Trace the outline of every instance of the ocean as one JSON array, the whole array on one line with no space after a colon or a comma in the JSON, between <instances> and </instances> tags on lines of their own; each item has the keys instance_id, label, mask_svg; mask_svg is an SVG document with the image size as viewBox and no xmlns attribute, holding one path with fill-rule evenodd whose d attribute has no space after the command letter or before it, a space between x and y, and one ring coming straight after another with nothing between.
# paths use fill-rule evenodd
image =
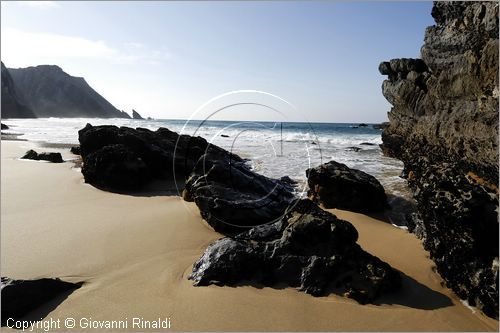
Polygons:
<instances>
[{"instance_id":1,"label":"ocean","mask_svg":"<svg viewBox=\"0 0 500 333\"><path fill-rule=\"evenodd\" d=\"M95 125L110 124L120 126L141 127L153 130L164 127L182 134L198 135L213 143L248 159L253 170L270 177L277 178L288 176L299 183L299 192L307 190L305 170L333 160L346 164L350 167L364 171L376 177L385 188L387 193L407 199L411 197L405 180L399 177L404 165L398 160L384 156L379 146L382 131L369 124L365 127L352 123L297 123L291 122L277 123L273 122L172 120L95 119L83 118L40 118L38 119L15 119L3 120L10 128L7 133L22 134L20 138L31 141L78 144L78 131L88 123Z\"/></svg>"}]
</instances>

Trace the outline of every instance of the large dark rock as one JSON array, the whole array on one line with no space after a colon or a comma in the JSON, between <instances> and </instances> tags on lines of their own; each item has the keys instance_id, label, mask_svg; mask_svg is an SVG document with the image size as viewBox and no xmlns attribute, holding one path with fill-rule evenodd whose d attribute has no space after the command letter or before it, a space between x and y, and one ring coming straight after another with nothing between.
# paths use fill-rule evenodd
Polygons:
<instances>
[{"instance_id":1,"label":"large dark rock","mask_svg":"<svg viewBox=\"0 0 500 333\"><path fill-rule=\"evenodd\" d=\"M360 212L372 212L381 211L387 208L387 199L384 188L376 178L362 171L350 168L343 164L333 161L331 161L318 167L309 169L306 172L309 189L308 194L313 201L320 203L326 208L336 208Z\"/></svg>"},{"instance_id":2,"label":"large dark rock","mask_svg":"<svg viewBox=\"0 0 500 333\"><path fill-rule=\"evenodd\" d=\"M144 120L144 119L137 111L133 110L132 111L132 118L138 120Z\"/></svg>"},{"instance_id":3,"label":"large dark rock","mask_svg":"<svg viewBox=\"0 0 500 333\"><path fill-rule=\"evenodd\" d=\"M70 152L73 154L77 155L81 155L80 147L78 146L74 146L70 148Z\"/></svg>"},{"instance_id":4,"label":"large dark rock","mask_svg":"<svg viewBox=\"0 0 500 333\"><path fill-rule=\"evenodd\" d=\"M33 112L29 107L24 104L16 86L9 71L1 61L1 114L2 118L37 118ZM2 129L4 129L3 124L2 125Z\"/></svg>"},{"instance_id":5,"label":"large dark rock","mask_svg":"<svg viewBox=\"0 0 500 333\"><path fill-rule=\"evenodd\" d=\"M498 67L498 2L435 2L431 12L437 24L427 28L421 54L422 59L394 59L380 65L380 72L388 76L382 87L383 94L393 106L389 115L390 125L383 131L383 152L404 161L404 173L417 201L418 215L412 217L409 227L423 240L424 245L436 263L437 269L448 285L463 299L483 310L487 315L498 318L498 256L499 252L498 231L498 118Z\"/></svg>"},{"instance_id":6,"label":"large dark rock","mask_svg":"<svg viewBox=\"0 0 500 333\"><path fill-rule=\"evenodd\" d=\"M21 159L42 160L48 161L54 163L60 163L64 162L60 153L53 153L55 152L47 153L38 153L34 150L30 150L26 152L26 153Z\"/></svg>"},{"instance_id":7,"label":"large dark rock","mask_svg":"<svg viewBox=\"0 0 500 333\"><path fill-rule=\"evenodd\" d=\"M97 92L81 77L74 77L64 72L60 67L53 65L40 65L40 66L21 68L10 68L8 69L16 88L17 93L23 104L32 109L35 117L86 117L109 118L131 118L128 114L117 109Z\"/></svg>"},{"instance_id":8,"label":"large dark rock","mask_svg":"<svg viewBox=\"0 0 500 333\"><path fill-rule=\"evenodd\" d=\"M9 129L9 127L5 124L1 123L1 127L2 131L4 129Z\"/></svg>"},{"instance_id":9,"label":"large dark rock","mask_svg":"<svg viewBox=\"0 0 500 333\"><path fill-rule=\"evenodd\" d=\"M210 150L200 158L186 184L183 194L185 200L195 202L200 210L202 216L216 231L224 233L237 233L254 226L270 222L280 218L294 198L293 191L293 185L287 179L279 180L269 178L251 171L248 165L239 157L221 150Z\"/></svg>"},{"instance_id":10,"label":"large dark rock","mask_svg":"<svg viewBox=\"0 0 500 333\"><path fill-rule=\"evenodd\" d=\"M1 325L6 326L8 319L20 320L30 312L36 309L60 296L79 288L82 284L76 284L63 281L56 279L49 279L47 278L35 280L13 280L5 277L1 277Z\"/></svg>"},{"instance_id":11,"label":"large dark rock","mask_svg":"<svg viewBox=\"0 0 500 333\"><path fill-rule=\"evenodd\" d=\"M208 144L206 140L200 137L193 137L186 135L180 135L165 128L161 128L155 131L142 128L136 129L106 125L100 126L87 125L79 131L80 151L83 161L82 172L86 182L97 186L112 190L138 190L153 180L167 180L172 181L177 178L181 184L190 173L201 155L208 151L220 151L222 155L229 153L216 146ZM234 158L239 158L233 154Z\"/></svg>"},{"instance_id":12,"label":"large dark rock","mask_svg":"<svg viewBox=\"0 0 500 333\"><path fill-rule=\"evenodd\" d=\"M255 227L232 238L226 237L218 240L211 244L199 260L194 264L192 273L189 277L198 287L211 284L232 285L239 283L255 283L270 286L285 285L298 288L303 292L316 296L326 295L333 292L352 298L363 304L371 302L379 295L399 289L401 284L400 275L386 263L364 251L357 243L358 233L350 223L339 219L334 215L323 210L309 200L300 200L289 208L285 215L278 221Z\"/></svg>"}]
</instances>

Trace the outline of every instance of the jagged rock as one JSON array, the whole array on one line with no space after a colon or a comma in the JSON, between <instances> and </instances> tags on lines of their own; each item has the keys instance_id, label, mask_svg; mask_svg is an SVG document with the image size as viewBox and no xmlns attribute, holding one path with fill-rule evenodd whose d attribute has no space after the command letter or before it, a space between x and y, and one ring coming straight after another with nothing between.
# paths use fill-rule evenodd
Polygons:
<instances>
[{"instance_id":1,"label":"jagged rock","mask_svg":"<svg viewBox=\"0 0 500 333\"><path fill-rule=\"evenodd\" d=\"M194 201L200 210L202 216L216 231L228 234L240 232L254 226L270 222L281 217L294 197L293 192L293 186L286 181L277 180L266 177L251 171L248 165L240 158L221 149L209 151L200 158L189 178L183 192L183 198L188 201Z\"/></svg>"},{"instance_id":2,"label":"jagged rock","mask_svg":"<svg viewBox=\"0 0 500 333\"><path fill-rule=\"evenodd\" d=\"M209 145L206 140L200 137L193 137L186 135L180 135L165 128L160 128L155 131L142 128L133 129L126 127L119 127L107 125L99 126L88 125L79 131L80 151L83 161L82 172L86 182L91 184L111 190L136 190L146 185L153 180L172 180L176 178L183 182L201 156L207 151L223 151L228 154L223 149L213 145Z\"/></svg>"},{"instance_id":3,"label":"jagged rock","mask_svg":"<svg viewBox=\"0 0 500 333\"><path fill-rule=\"evenodd\" d=\"M60 153L38 153L34 150L30 150L26 152L26 153L21 159L42 160L48 161L54 163L60 163L64 162Z\"/></svg>"},{"instance_id":4,"label":"jagged rock","mask_svg":"<svg viewBox=\"0 0 500 333\"><path fill-rule=\"evenodd\" d=\"M298 288L303 292L316 296L326 295L332 292L352 298L363 304L371 302L379 295L400 289L401 281L399 273L378 258L366 252L356 243L358 236L356 229L348 222L339 219L334 215L323 210L306 198L297 202L289 208L284 217L276 222L255 227L232 238L228 237L217 240L208 247L200 259L194 264L192 273L189 277L198 287L211 284L226 285L233 285L237 283L256 283L268 286L285 285Z\"/></svg>"},{"instance_id":5,"label":"jagged rock","mask_svg":"<svg viewBox=\"0 0 500 333\"><path fill-rule=\"evenodd\" d=\"M76 284L63 281L56 279L49 279L47 278L35 280L13 280L5 277L1 277L1 325L5 326L8 318L12 318L16 320L22 319L25 315L46 303L67 292L80 288L81 284Z\"/></svg>"},{"instance_id":6,"label":"jagged rock","mask_svg":"<svg viewBox=\"0 0 500 333\"><path fill-rule=\"evenodd\" d=\"M4 129L9 129L9 127L5 124L1 123L1 127L2 131Z\"/></svg>"},{"instance_id":7,"label":"jagged rock","mask_svg":"<svg viewBox=\"0 0 500 333\"><path fill-rule=\"evenodd\" d=\"M383 94L393 106L389 115L390 125L382 132L383 152L404 161L404 173L417 201L418 215L410 218L409 228L422 238L425 247L436 264L437 269L448 285L463 299L483 310L485 314L498 318L498 254L499 249L498 234L498 87L498 2L435 2L432 11L436 25L427 28L421 54L422 59L394 59L379 66L380 72L388 76L382 87Z\"/></svg>"},{"instance_id":8,"label":"jagged rock","mask_svg":"<svg viewBox=\"0 0 500 333\"><path fill-rule=\"evenodd\" d=\"M133 110L132 111L132 118L135 119L140 120L144 120L144 119L137 111Z\"/></svg>"},{"instance_id":9,"label":"jagged rock","mask_svg":"<svg viewBox=\"0 0 500 333\"><path fill-rule=\"evenodd\" d=\"M280 178L280 181L284 183L293 187L295 187L298 183L298 182L292 179L288 176L284 176Z\"/></svg>"},{"instance_id":10,"label":"jagged rock","mask_svg":"<svg viewBox=\"0 0 500 333\"><path fill-rule=\"evenodd\" d=\"M70 152L76 155L81 155L80 147L78 146L74 146L70 148Z\"/></svg>"},{"instance_id":11,"label":"jagged rock","mask_svg":"<svg viewBox=\"0 0 500 333\"><path fill-rule=\"evenodd\" d=\"M320 203L326 208L336 208L349 210L359 212L370 212L381 211L387 208L387 199L384 188L376 178L362 171L350 168L343 164L333 161L327 163L315 168L311 168L306 171L309 189L308 194L313 201Z\"/></svg>"}]
</instances>

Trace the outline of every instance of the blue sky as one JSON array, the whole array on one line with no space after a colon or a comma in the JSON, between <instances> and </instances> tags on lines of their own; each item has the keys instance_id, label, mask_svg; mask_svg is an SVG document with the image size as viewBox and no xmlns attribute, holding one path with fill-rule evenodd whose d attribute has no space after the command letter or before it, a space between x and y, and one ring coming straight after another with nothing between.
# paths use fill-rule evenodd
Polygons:
<instances>
[{"instance_id":1,"label":"blue sky","mask_svg":"<svg viewBox=\"0 0 500 333\"><path fill-rule=\"evenodd\" d=\"M133 108L148 117L186 119L201 105L215 96L234 90L249 89L264 91L278 96L293 104L309 121L328 122L385 122L390 106L381 94L381 85L384 77L378 73L378 65L381 61L399 57L418 57L423 43L425 28L434 23L430 14L432 2L147 2L65 2L19 3L2 1L1 28L2 39L1 58L8 67L23 67L42 64L57 64L70 75L81 76L115 106L128 112ZM246 112L226 113L226 118L253 120L266 117L265 111Z\"/></svg>"}]
</instances>

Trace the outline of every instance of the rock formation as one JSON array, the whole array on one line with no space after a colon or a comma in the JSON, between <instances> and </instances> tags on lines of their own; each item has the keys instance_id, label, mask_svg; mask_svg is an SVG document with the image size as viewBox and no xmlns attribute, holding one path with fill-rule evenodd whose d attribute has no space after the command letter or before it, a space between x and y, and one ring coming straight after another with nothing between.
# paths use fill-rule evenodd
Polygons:
<instances>
[{"instance_id":1,"label":"rock formation","mask_svg":"<svg viewBox=\"0 0 500 333\"><path fill-rule=\"evenodd\" d=\"M237 283L255 283L268 286L285 285L298 288L303 292L316 296L326 295L332 292L352 298L363 304L371 302L380 294L397 290L401 284L400 275L386 263L364 251L357 243L358 234L355 228L348 222L338 219L334 215L323 210L309 200L304 199L291 206L281 220L258 226L236 236L219 239L210 245L200 259L194 264L193 271L189 278L198 286L213 284L224 285L233 285Z\"/></svg>"},{"instance_id":2,"label":"rock formation","mask_svg":"<svg viewBox=\"0 0 500 333\"><path fill-rule=\"evenodd\" d=\"M71 76L64 72L60 67L52 65L40 65L42 66L14 69L8 69L16 88L17 95L24 104L31 109L36 117L85 117L108 118L130 118L129 115L118 110L87 84L84 78ZM9 114L9 117L19 117L18 113L13 114ZM2 99L2 110L3 108L3 97Z\"/></svg>"},{"instance_id":3,"label":"rock formation","mask_svg":"<svg viewBox=\"0 0 500 333\"><path fill-rule=\"evenodd\" d=\"M208 144L206 140L200 137L193 137L186 135L180 135L165 128L160 128L155 131L142 128L136 129L106 125L100 126L87 125L79 131L80 151L83 161L82 172L86 182L91 184L111 190L137 190L154 180L166 180L171 181L175 178L183 184L185 179L191 172L200 157L208 151L223 151L220 147ZM233 159L240 158L234 155Z\"/></svg>"},{"instance_id":4,"label":"rock formation","mask_svg":"<svg viewBox=\"0 0 500 333\"><path fill-rule=\"evenodd\" d=\"M380 64L379 71L388 76L382 87L383 94L393 106L389 114L390 123L382 135L384 153L404 161L404 173L418 203L418 215L411 219L409 227L420 236L446 283L463 299L483 310L487 315L498 318L498 255L499 251L498 226L498 106L498 57L498 2L435 2L432 11L436 24L427 28L421 54L422 59L396 59Z\"/></svg>"},{"instance_id":5,"label":"rock formation","mask_svg":"<svg viewBox=\"0 0 500 333\"><path fill-rule=\"evenodd\" d=\"M48 161L54 163L60 163L64 162L60 153L53 153L55 152L47 153L38 153L34 150L30 150L26 152L26 154L20 159L41 160Z\"/></svg>"},{"instance_id":6,"label":"rock formation","mask_svg":"<svg viewBox=\"0 0 500 333\"><path fill-rule=\"evenodd\" d=\"M384 188L376 178L362 171L350 168L343 164L333 161L331 161L317 167L306 170L309 188L308 195L314 201L322 204L326 208L336 208L349 210L359 212L371 212L382 211L388 206L387 199Z\"/></svg>"},{"instance_id":7,"label":"rock formation","mask_svg":"<svg viewBox=\"0 0 500 333\"><path fill-rule=\"evenodd\" d=\"M13 80L8 70L1 61L1 118L34 118L36 117L32 110L28 107L23 104L19 96Z\"/></svg>"},{"instance_id":8,"label":"rock formation","mask_svg":"<svg viewBox=\"0 0 500 333\"><path fill-rule=\"evenodd\" d=\"M132 111L132 118L135 119L140 120L144 120L144 119L137 111L133 110Z\"/></svg>"},{"instance_id":9,"label":"rock formation","mask_svg":"<svg viewBox=\"0 0 500 333\"><path fill-rule=\"evenodd\" d=\"M183 194L185 200L195 202L200 210L202 217L217 231L225 234L242 232L251 227L274 221L282 216L294 198L293 187L287 179L281 180L272 179L251 171L242 159L221 149L214 149L200 157L186 184Z\"/></svg>"},{"instance_id":10,"label":"rock formation","mask_svg":"<svg viewBox=\"0 0 500 333\"><path fill-rule=\"evenodd\" d=\"M21 320L24 316L48 302L54 300L55 298L79 288L82 284L75 284L55 279L21 280L13 280L5 277L1 277L1 325L6 326L8 319ZM37 317L37 320L42 319Z\"/></svg>"}]
</instances>

